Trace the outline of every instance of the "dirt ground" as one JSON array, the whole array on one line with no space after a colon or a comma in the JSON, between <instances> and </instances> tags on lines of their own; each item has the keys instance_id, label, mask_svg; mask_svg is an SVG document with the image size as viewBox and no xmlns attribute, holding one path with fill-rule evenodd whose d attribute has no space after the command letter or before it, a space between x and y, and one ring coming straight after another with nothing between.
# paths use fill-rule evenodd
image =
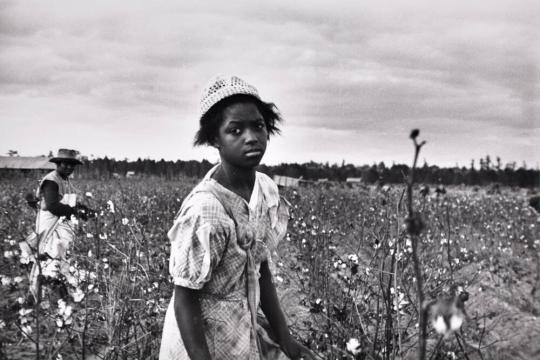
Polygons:
<instances>
[{"instance_id":1,"label":"dirt ground","mask_svg":"<svg viewBox=\"0 0 540 360\"><path fill-rule=\"evenodd\" d=\"M467 287L471 297L466 304L467 313L470 321L475 321L485 329L484 337L475 344L468 344L472 349L480 348L484 359L540 359L540 317L533 315L534 303L532 297L532 289L536 278L535 274L536 264L532 259L524 259L515 256L504 263L490 264L486 261L463 268L458 275L469 279L474 272L477 278ZM483 358L474 351L472 358Z\"/></svg>"}]
</instances>

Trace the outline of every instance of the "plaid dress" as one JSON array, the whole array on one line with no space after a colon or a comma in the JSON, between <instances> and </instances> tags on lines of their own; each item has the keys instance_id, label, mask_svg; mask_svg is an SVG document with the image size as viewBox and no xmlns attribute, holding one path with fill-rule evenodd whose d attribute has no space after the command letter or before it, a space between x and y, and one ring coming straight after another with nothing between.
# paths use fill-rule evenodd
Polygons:
<instances>
[{"instance_id":1,"label":"plaid dress","mask_svg":"<svg viewBox=\"0 0 540 360\"><path fill-rule=\"evenodd\" d=\"M175 285L201 290L201 309L206 339L212 359L260 359L255 333L265 331L259 327L254 329L250 303L259 304L259 292L258 275L261 262L268 260L285 234L288 220L288 206L285 200L280 199L277 187L270 178L261 173L256 173L256 181L249 203L211 178L217 167L214 167L186 198L168 234L171 244L171 252L169 269ZM189 359L180 335L174 312L174 293L165 317L160 353L160 359Z\"/></svg>"}]
</instances>

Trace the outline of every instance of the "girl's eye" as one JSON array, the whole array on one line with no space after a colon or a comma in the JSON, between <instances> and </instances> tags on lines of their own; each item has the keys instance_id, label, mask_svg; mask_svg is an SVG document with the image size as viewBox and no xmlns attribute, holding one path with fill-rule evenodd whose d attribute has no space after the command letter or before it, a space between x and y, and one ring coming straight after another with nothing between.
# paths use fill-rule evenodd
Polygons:
<instances>
[{"instance_id":1,"label":"girl's eye","mask_svg":"<svg viewBox=\"0 0 540 360\"><path fill-rule=\"evenodd\" d=\"M240 135L241 133L241 129L237 128L233 128L229 131L233 134L236 135Z\"/></svg>"}]
</instances>

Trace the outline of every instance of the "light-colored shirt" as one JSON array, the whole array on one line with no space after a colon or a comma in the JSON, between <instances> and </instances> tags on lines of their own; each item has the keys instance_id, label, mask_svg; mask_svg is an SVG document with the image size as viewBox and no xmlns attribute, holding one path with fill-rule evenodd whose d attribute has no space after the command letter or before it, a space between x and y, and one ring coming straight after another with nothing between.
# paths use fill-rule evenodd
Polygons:
<instances>
[{"instance_id":1,"label":"light-colored shirt","mask_svg":"<svg viewBox=\"0 0 540 360\"><path fill-rule=\"evenodd\" d=\"M55 259L66 259L67 251L74 239L75 235L73 225L70 220L63 217L59 218L48 210L42 192L42 186L45 181L50 181L55 182L58 186L58 194L60 203L71 206L75 206L76 200L76 195L70 181L61 177L55 169L42 179L36 192L37 197L40 199L40 208L36 217L36 234L43 234L39 246L40 253L46 253Z\"/></svg>"}]
</instances>

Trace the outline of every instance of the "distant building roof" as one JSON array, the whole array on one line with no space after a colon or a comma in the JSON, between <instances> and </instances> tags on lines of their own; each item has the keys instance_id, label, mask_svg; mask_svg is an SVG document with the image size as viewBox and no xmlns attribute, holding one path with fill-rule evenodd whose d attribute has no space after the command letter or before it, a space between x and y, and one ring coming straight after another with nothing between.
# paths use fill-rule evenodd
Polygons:
<instances>
[{"instance_id":1,"label":"distant building roof","mask_svg":"<svg viewBox=\"0 0 540 360\"><path fill-rule=\"evenodd\" d=\"M274 175L273 179L275 183L279 186L290 187L296 187L299 185L300 179L295 178L291 177L276 175Z\"/></svg>"},{"instance_id":2,"label":"distant building roof","mask_svg":"<svg viewBox=\"0 0 540 360\"><path fill-rule=\"evenodd\" d=\"M41 169L45 170L49 169L51 170L56 169L56 164L49 162L49 157L36 157L14 156L0 156L0 169L18 169L22 170Z\"/></svg>"},{"instance_id":3,"label":"distant building roof","mask_svg":"<svg viewBox=\"0 0 540 360\"><path fill-rule=\"evenodd\" d=\"M346 182L349 183L360 183L362 182L362 178L348 177L350 178L346 178Z\"/></svg>"}]
</instances>

